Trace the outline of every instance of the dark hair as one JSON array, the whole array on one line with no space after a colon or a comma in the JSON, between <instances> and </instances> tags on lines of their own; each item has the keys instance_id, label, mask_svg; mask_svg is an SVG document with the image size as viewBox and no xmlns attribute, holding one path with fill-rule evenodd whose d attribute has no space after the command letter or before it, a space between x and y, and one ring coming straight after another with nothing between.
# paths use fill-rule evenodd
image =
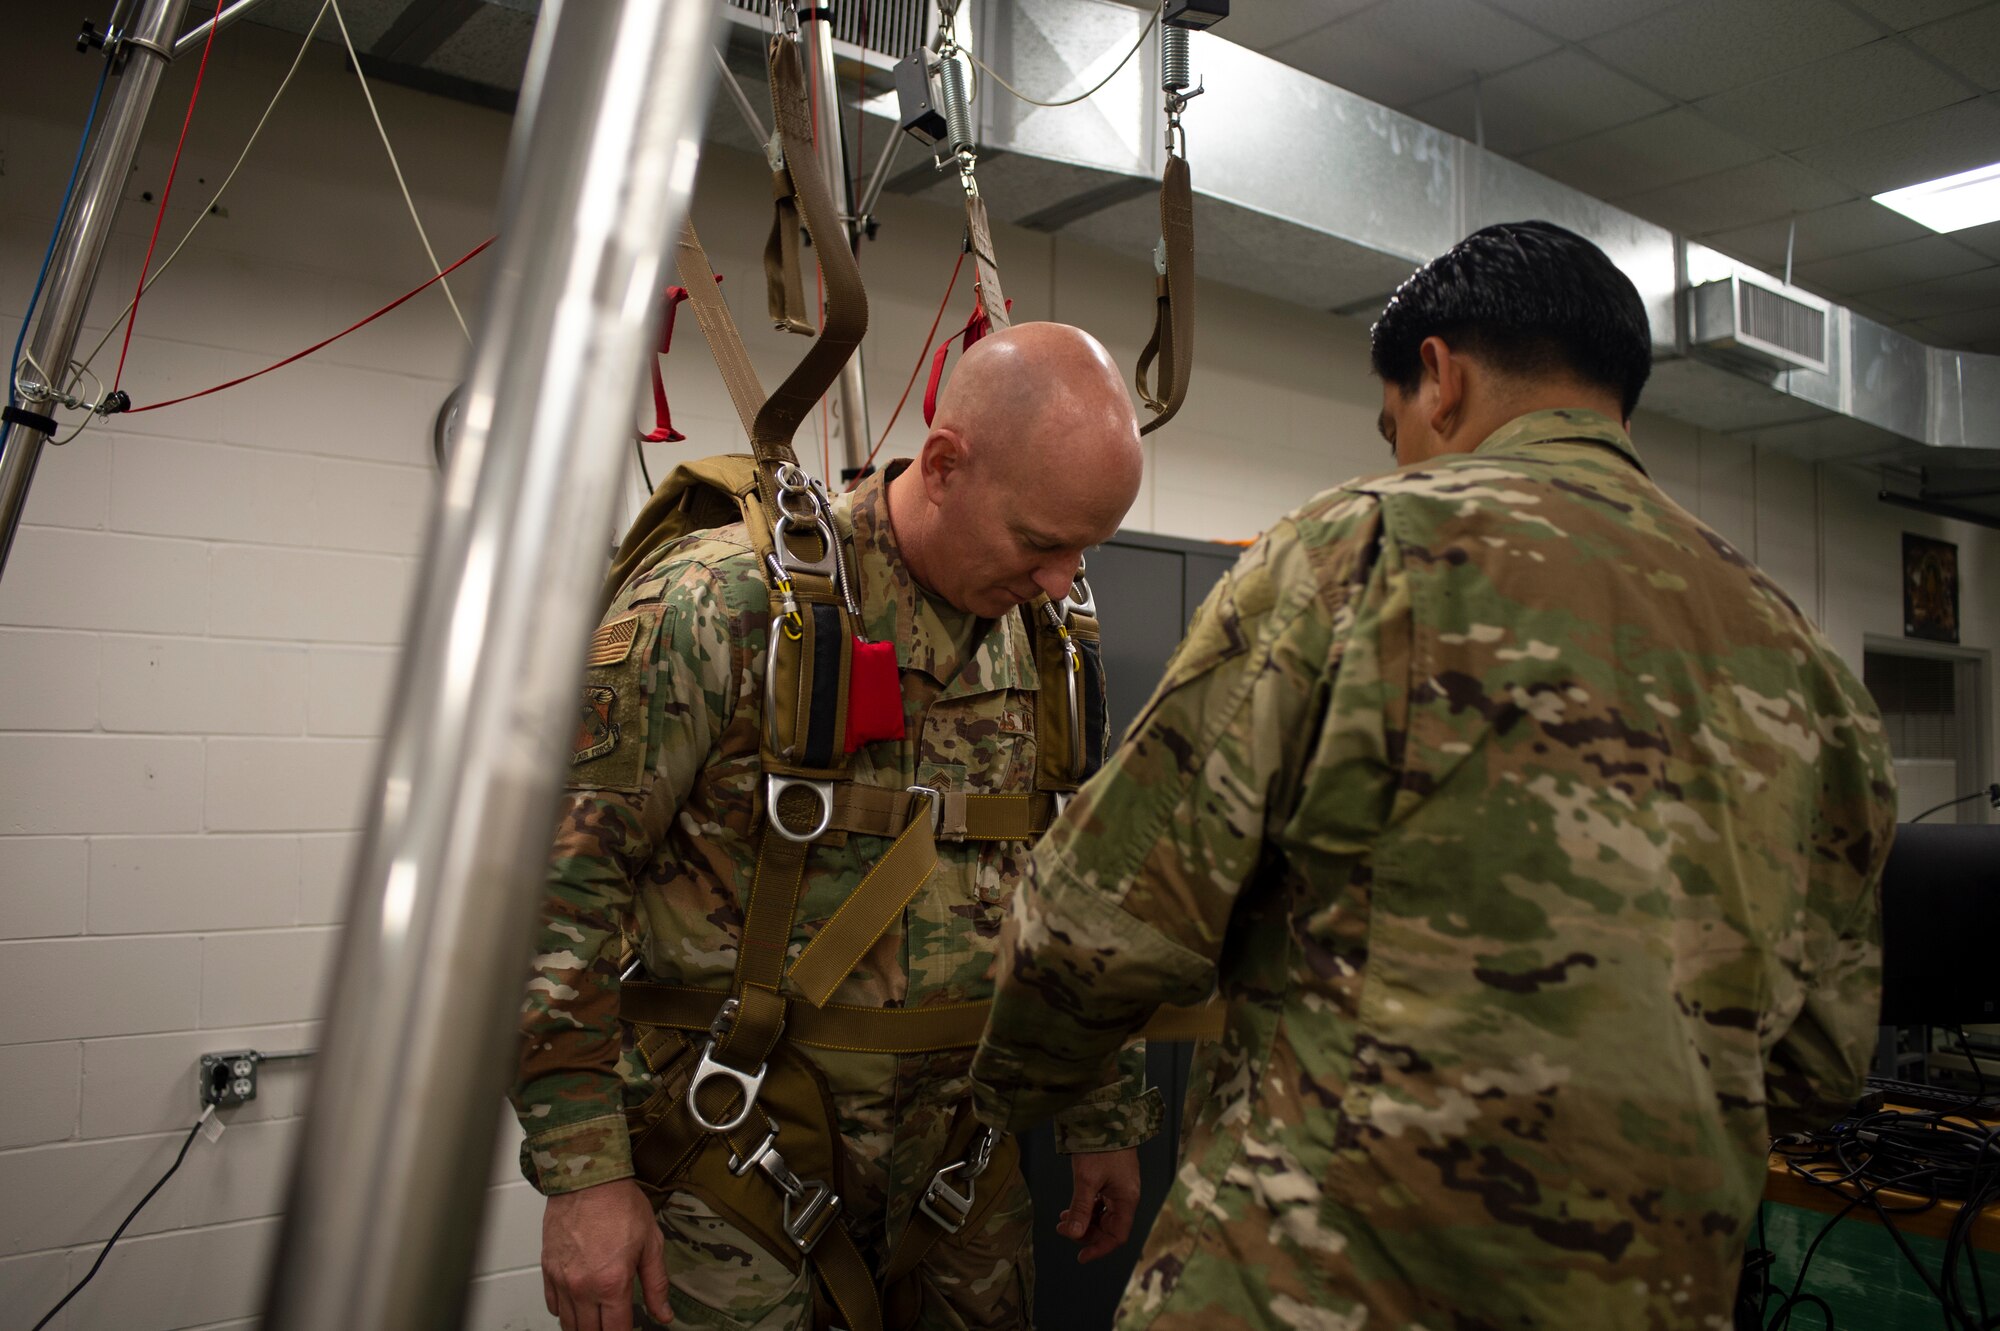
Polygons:
<instances>
[{"instance_id":1,"label":"dark hair","mask_svg":"<svg viewBox=\"0 0 2000 1331\"><path fill-rule=\"evenodd\" d=\"M1407 394L1416 391L1424 372L1418 351L1426 337L1439 336L1456 351L1475 355L1505 375L1524 377L1569 374L1619 395L1626 419L1630 417L1651 370L1651 337L1646 311L1634 285L1594 243L1570 231L1542 220L1484 227L1416 271L1397 288L1371 330L1374 373Z\"/></svg>"}]
</instances>

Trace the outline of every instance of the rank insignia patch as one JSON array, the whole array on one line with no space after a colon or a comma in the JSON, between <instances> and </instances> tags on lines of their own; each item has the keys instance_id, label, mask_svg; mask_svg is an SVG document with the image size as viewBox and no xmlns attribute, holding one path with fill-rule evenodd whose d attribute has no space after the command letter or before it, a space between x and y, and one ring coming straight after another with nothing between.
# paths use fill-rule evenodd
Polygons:
<instances>
[{"instance_id":1,"label":"rank insignia patch","mask_svg":"<svg viewBox=\"0 0 2000 1331\"><path fill-rule=\"evenodd\" d=\"M594 667L615 664L623 661L629 653L639 628L639 616L635 613L623 616L600 627L593 636L587 664Z\"/></svg>"},{"instance_id":2,"label":"rank insignia patch","mask_svg":"<svg viewBox=\"0 0 2000 1331\"><path fill-rule=\"evenodd\" d=\"M573 744L572 766L579 765L612 752L620 739L620 728L611 716L617 701L617 692L608 686L584 686L577 731Z\"/></svg>"}]
</instances>

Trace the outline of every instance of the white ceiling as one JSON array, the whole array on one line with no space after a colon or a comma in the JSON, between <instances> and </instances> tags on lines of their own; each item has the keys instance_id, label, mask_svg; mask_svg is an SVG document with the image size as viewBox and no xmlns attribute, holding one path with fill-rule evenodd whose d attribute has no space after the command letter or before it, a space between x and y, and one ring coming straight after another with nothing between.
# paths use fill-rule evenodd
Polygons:
<instances>
[{"instance_id":1,"label":"white ceiling","mask_svg":"<svg viewBox=\"0 0 2000 1331\"><path fill-rule=\"evenodd\" d=\"M1959 0L1239 0L1217 34L1471 140L1650 220L1782 276L1791 235L1795 282L1932 344L2000 354L2000 223L1941 236L1872 202L1869 195L2000 160L2000 2Z\"/></svg>"},{"instance_id":2,"label":"white ceiling","mask_svg":"<svg viewBox=\"0 0 2000 1331\"><path fill-rule=\"evenodd\" d=\"M1237 0L1217 34L1447 130L1726 253L1782 276L1790 240L1795 282L1923 341L2000 354L2000 223L1941 236L1869 201L1871 194L2000 160L2000 0ZM472 96L516 88L537 0L344 0L359 45L386 68L417 66L439 91ZM258 19L303 31L318 0L271 0Z\"/></svg>"}]
</instances>

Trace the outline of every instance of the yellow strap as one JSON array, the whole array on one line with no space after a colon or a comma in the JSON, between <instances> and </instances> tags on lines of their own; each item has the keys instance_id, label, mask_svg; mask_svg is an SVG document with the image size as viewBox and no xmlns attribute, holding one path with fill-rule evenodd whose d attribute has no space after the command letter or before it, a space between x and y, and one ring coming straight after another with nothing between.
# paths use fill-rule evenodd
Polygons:
<instances>
[{"instance_id":1,"label":"yellow strap","mask_svg":"<svg viewBox=\"0 0 2000 1331\"><path fill-rule=\"evenodd\" d=\"M816 1006L822 1006L900 914L936 868L937 854L928 819L920 816L910 823L805 948L788 975L794 988Z\"/></svg>"}]
</instances>

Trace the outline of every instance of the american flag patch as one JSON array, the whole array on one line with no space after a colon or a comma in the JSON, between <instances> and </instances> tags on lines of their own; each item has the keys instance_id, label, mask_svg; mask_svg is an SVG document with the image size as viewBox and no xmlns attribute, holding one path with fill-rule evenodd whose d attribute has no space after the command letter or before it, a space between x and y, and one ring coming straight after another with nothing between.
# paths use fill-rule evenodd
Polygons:
<instances>
[{"instance_id":1,"label":"american flag patch","mask_svg":"<svg viewBox=\"0 0 2000 1331\"><path fill-rule=\"evenodd\" d=\"M628 656L639 626L639 616L634 613L623 616L600 627L593 636L587 664L594 667L620 663Z\"/></svg>"}]
</instances>

